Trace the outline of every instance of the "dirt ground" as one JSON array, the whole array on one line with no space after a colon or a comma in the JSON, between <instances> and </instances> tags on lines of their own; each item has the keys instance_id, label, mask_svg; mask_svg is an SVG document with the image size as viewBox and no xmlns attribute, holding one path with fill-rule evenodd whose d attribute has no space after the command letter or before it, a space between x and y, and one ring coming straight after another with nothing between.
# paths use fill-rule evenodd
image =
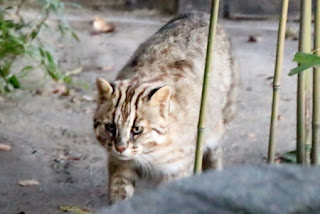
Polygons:
<instances>
[{"instance_id":1,"label":"dirt ground","mask_svg":"<svg viewBox=\"0 0 320 214\"><path fill-rule=\"evenodd\" d=\"M107 204L105 193L106 177L106 156L94 137L92 127L92 118L95 105L91 98L95 98L94 83L96 76L103 76L109 80L113 79L116 74L140 43L151 35L164 24L167 17L105 11L87 11L77 12L73 11L66 17L80 38L79 43L69 39L60 39L55 32L44 32L43 38L54 47L62 68L69 71L82 65L83 71L74 78L79 81L86 82L89 86L89 90L76 90L72 96L60 96L51 92L56 86L49 82L43 82L39 85L36 80L40 76L36 72L32 74L32 79L26 80L25 84L33 87L32 91L20 91L14 94L11 99L0 101L0 143L12 145L12 151L0 151L0 213L9 214L23 213L30 214L45 213L49 214L60 213L56 206L70 204L88 207L94 210ZM241 83L238 104L238 114L223 138L225 168L246 164L259 164L265 162L267 147L272 90L271 86L274 67L277 21L221 21L229 33L232 43L234 56L238 63L238 71L241 77ZM285 49L284 72L282 76L281 99L277 152L283 152L294 148L295 132L295 105L296 77L288 77L289 69L295 66L291 61L293 54L297 48L297 41L287 40ZM92 35L91 21L94 16L99 14L116 24L116 31L110 34ZM23 187L18 185L19 180L36 179L41 185L30 187ZM259 41L255 43L248 42L249 35L258 36ZM34 91L39 86L45 86L40 95ZM293 27L297 28L296 24L290 23Z\"/></svg>"}]
</instances>

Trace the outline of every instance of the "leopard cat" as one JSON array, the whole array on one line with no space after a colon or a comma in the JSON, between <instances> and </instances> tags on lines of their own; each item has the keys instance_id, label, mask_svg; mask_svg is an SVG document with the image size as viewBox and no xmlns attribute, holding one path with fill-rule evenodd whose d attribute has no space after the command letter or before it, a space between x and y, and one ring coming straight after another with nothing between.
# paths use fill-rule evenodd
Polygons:
<instances>
[{"instance_id":1,"label":"leopard cat","mask_svg":"<svg viewBox=\"0 0 320 214\"><path fill-rule=\"evenodd\" d=\"M138 48L129 61L119 73L115 81L111 83L102 78L97 79L96 84L98 91L97 108L94 118L94 129L97 139L107 152L109 177L108 194L111 203L129 198L134 194L135 184L139 179L146 178L149 182L157 184L192 175L193 171L196 144L197 128L206 55L209 20L209 14L197 12L182 14L172 19ZM207 105L206 119L205 142L203 149L203 169L222 169L222 151L219 145L218 141L235 112L235 104L237 76L234 72L229 40L221 26L218 26L215 44L213 70L209 80L210 84Z\"/></svg>"}]
</instances>

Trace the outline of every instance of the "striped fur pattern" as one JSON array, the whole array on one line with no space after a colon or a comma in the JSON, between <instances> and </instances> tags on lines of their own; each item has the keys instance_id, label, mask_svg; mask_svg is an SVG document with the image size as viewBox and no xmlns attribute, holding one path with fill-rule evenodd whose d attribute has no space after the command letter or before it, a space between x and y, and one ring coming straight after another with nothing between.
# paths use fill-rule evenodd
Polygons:
<instances>
[{"instance_id":1,"label":"striped fur pattern","mask_svg":"<svg viewBox=\"0 0 320 214\"><path fill-rule=\"evenodd\" d=\"M136 181L141 178L147 178L151 183L156 184L187 176L192 174L195 149L196 136L202 84L202 80L205 61L209 15L202 13L190 13L180 15L170 21L148 40L139 47L127 64L119 73L116 81L110 83L101 78L97 78L97 86L99 94L97 109L94 118L94 128L97 139L108 152L109 186L109 195L111 203L128 198L133 195ZM207 141L204 147L203 169L221 168L221 151L217 145L218 141L224 130L225 125L233 115L234 109L234 97L237 79L232 67L232 61L229 41L223 30L219 27L217 33L216 46L214 56L214 71L210 80L211 85L208 103L207 120L207 130L205 134Z\"/></svg>"}]
</instances>

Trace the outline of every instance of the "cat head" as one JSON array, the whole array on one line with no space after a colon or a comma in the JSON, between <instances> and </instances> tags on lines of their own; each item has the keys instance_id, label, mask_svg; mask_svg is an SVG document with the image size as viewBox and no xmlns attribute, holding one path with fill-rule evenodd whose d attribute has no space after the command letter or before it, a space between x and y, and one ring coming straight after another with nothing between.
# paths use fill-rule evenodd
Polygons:
<instances>
[{"instance_id":1,"label":"cat head","mask_svg":"<svg viewBox=\"0 0 320 214\"><path fill-rule=\"evenodd\" d=\"M130 160L135 159L140 155L150 153L155 149L157 145L163 144L167 137L167 133L169 105L171 94L171 86L166 86L156 87L149 83L140 84L132 82L128 80L117 81L111 84L99 77L96 82L98 92L97 109L94 118L94 128L96 136L99 142L106 148L110 155L120 160Z\"/></svg>"}]
</instances>

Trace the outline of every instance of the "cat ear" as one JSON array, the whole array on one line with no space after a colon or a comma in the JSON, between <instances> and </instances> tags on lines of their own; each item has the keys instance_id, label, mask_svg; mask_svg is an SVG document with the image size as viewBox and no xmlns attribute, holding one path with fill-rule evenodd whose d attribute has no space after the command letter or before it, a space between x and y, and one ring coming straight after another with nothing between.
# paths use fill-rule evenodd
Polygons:
<instances>
[{"instance_id":1,"label":"cat ear","mask_svg":"<svg viewBox=\"0 0 320 214\"><path fill-rule=\"evenodd\" d=\"M105 79L98 77L96 80L96 85L98 90L99 96L99 103L103 103L101 102L110 98L113 92L113 88L112 87Z\"/></svg>"},{"instance_id":2,"label":"cat ear","mask_svg":"<svg viewBox=\"0 0 320 214\"><path fill-rule=\"evenodd\" d=\"M171 87L167 85L168 86L164 86L158 89L154 89L150 94L150 100L149 102L153 105L165 105L169 102L171 95L172 91Z\"/></svg>"}]
</instances>

